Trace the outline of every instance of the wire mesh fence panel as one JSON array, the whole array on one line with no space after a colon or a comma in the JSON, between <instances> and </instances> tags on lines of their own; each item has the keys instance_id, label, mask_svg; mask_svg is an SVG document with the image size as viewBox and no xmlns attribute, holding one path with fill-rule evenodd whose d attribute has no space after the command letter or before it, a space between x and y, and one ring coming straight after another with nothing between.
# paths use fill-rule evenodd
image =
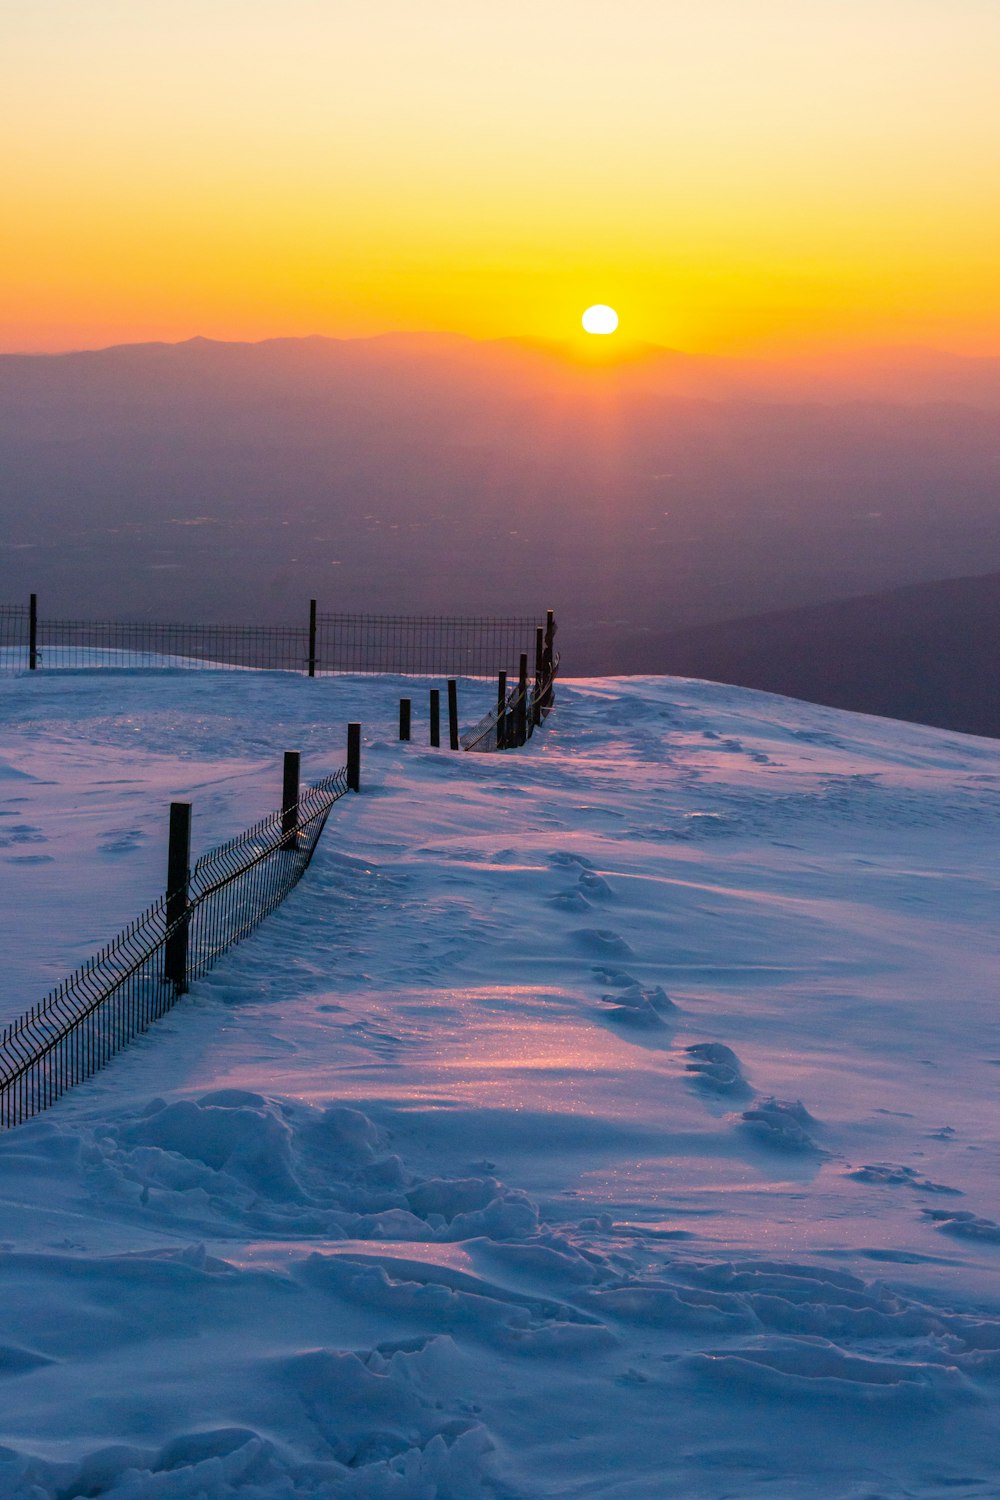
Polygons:
<instances>
[{"instance_id":1,"label":"wire mesh fence panel","mask_svg":"<svg viewBox=\"0 0 1000 1500\"><path fill-rule=\"evenodd\" d=\"M17 671L27 669L29 665L29 634L30 614L28 606L0 604L0 670Z\"/></svg>"},{"instance_id":2,"label":"wire mesh fence panel","mask_svg":"<svg viewBox=\"0 0 1000 1500\"><path fill-rule=\"evenodd\" d=\"M490 677L507 664L515 663L533 642L539 621L533 617L458 617L322 614L317 615L317 654L319 671L367 674L385 673L461 677Z\"/></svg>"},{"instance_id":3,"label":"wire mesh fence panel","mask_svg":"<svg viewBox=\"0 0 1000 1500\"><path fill-rule=\"evenodd\" d=\"M555 705L554 684L559 670L559 658L557 654L543 675L527 683L523 692L517 684L504 695L480 721L462 736L460 741L463 751L490 752L519 747L526 742Z\"/></svg>"},{"instance_id":4,"label":"wire mesh fence panel","mask_svg":"<svg viewBox=\"0 0 1000 1500\"><path fill-rule=\"evenodd\" d=\"M49 620L38 620L38 668L179 668L189 670L249 669L305 672L308 662L308 630L294 626L200 625L143 622Z\"/></svg>"},{"instance_id":5,"label":"wire mesh fence panel","mask_svg":"<svg viewBox=\"0 0 1000 1500\"><path fill-rule=\"evenodd\" d=\"M265 670L323 674L346 673L487 677L518 660L520 654L529 651L540 622L530 617L455 617L317 613L310 626L169 623L145 621L85 620L37 618L32 654L30 610L25 605L0 605L0 671L102 668L106 669Z\"/></svg>"},{"instance_id":6,"label":"wire mesh fence panel","mask_svg":"<svg viewBox=\"0 0 1000 1500\"><path fill-rule=\"evenodd\" d=\"M208 971L221 954L244 938L281 902L307 869L332 806L348 789L346 767L304 791L295 807L275 813L197 862L181 901L182 913L168 922L171 895L161 898L113 940L15 1022L0 1031L0 1127L13 1127L54 1103L67 1089L91 1076L125 1045L173 1006L193 980ZM168 955L181 937L183 961L180 973L168 971Z\"/></svg>"}]
</instances>

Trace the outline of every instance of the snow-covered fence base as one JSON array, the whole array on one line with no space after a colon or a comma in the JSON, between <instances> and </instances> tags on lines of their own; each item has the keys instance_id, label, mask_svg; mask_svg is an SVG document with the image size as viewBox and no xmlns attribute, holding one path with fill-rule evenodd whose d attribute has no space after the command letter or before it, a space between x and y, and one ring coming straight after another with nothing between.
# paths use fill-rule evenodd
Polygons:
<instances>
[{"instance_id":1,"label":"snow-covered fence base","mask_svg":"<svg viewBox=\"0 0 1000 1500\"><path fill-rule=\"evenodd\" d=\"M208 971L222 954L246 936L289 894L308 866L333 804L350 789L349 771L346 766L302 792L294 807L281 809L197 861L180 903L170 890L36 1006L0 1032L0 1129L18 1125L53 1104L67 1089L89 1077L176 1003L191 981ZM177 952L179 936L184 957L182 971L171 969L170 955Z\"/></svg>"}]
</instances>

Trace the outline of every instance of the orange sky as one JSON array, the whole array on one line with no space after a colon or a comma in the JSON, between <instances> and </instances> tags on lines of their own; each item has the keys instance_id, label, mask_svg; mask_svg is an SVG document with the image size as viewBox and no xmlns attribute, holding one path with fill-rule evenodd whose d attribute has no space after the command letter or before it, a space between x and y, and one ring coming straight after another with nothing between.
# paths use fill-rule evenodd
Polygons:
<instances>
[{"instance_id":1,"label":"orange sky","mask_svg":"<svg viewBox=\"0 0 1000 1500\"><path fill-rule=\"evenodd\" d=\"M392 0L5 0L0 17L0 123L5 157L0 348L42 350L194 336L251 339L283 334L361 335L396 329L444 329L480 337L571 337L587 304L608 301L621 312L623 334L700 352L763 352L814 343L919 343L968 352L1000 354L1000 107L1000 4L995 0Z\"/></svg>"}]
</instances>

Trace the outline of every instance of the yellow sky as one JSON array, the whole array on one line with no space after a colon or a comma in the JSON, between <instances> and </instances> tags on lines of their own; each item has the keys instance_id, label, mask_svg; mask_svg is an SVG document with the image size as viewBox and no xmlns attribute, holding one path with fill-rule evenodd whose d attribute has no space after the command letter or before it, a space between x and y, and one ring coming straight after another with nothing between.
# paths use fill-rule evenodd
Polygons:
<instances>
[{"instance_id":1,"label":"yellow sky","mask_svg":"<svg viewBox=\"0 0 1000 1500\"><path fill-rule=\"evenodd\" d=\"M442 329L484 337L571 337L587 304L607 301L620 311L624 334L702 352L759 352L806 343L918 343L1000 354L1000 105L1000 2L992 0L420 0L0 0L0 130L4 208L0 247L0 349L61 349L151 338L248 338L311 333L350 336L400 329Z\"/></svg>"}]
</instances>

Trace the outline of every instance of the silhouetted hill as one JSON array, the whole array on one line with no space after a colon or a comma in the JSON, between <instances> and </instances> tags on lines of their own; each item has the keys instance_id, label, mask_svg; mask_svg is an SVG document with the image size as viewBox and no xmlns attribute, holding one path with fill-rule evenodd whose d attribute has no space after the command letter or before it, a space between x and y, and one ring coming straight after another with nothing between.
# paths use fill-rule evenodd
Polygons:
<instances>
[{"instance_id":1,"label":"silhouetted hill","mask_svg":"<svg viewBox=\"0 0 1000 1500\"><path fill-rule=\"evenodd\" d=\"M894 351L839 367L714 360L632 344L618 361L575 361L549 345L412 334L358 340L278 339L252 345L195 340L48 356L0 356L0 603L38 591L46 615L285 620L300 618L310 596L327 608L428 613L519 612L552 606L581 651L607 638L687 626L1000 566L997 415L1000 363ZM905 405L918 392L938 400ZM968 405L942 399L960 390Z\"/></svg>"},{"instance_id":2,"label":"silhouetted hill","mask_svg":"<svg viewBox=\"0 0 1000 1500\"><path fill-rule=\"evenodd\" d=\"M747 686L836 707L928 724L980 735L1000 737L1000 572L904 587L885 593L718 623L688 630L622 640L582 667L603 672L675 674Z\"/></svg>"}]
</instances>

